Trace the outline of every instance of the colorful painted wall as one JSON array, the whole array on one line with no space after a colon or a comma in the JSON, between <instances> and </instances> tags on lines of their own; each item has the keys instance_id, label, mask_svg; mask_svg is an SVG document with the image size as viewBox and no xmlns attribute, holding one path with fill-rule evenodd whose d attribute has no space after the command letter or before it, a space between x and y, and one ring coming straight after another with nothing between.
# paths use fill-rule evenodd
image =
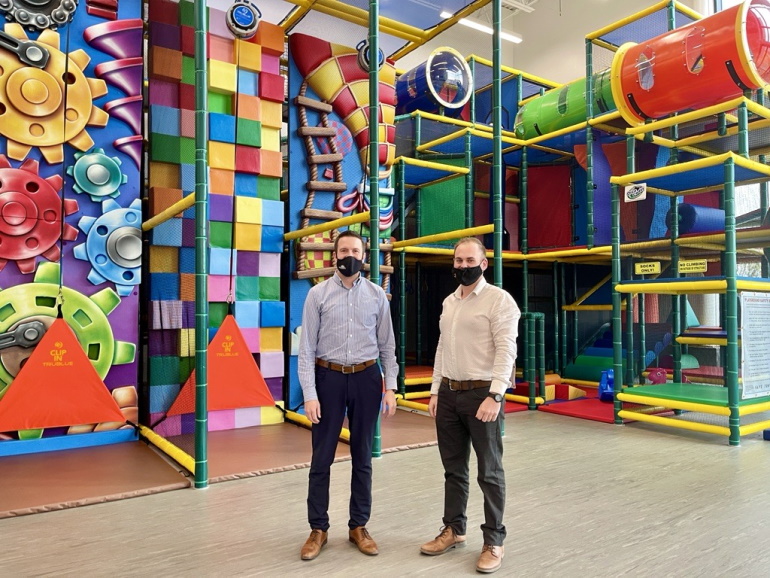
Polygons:
<instances>
[{"instance_id":1,"label":"colorful painted wall","mask_svg":"<svg viewBox=\"0 0 770 578\"><path fill-rule=\"evenodd\" d=\"M302 34L292 34L289 39L289 193L288 230L296 230L368 210L369 90L368 48L359 42L358 49L328 42ZM303 237L293 244L288 260L291 274L289 323L295 342L301 321L305 297L312 285L333 274L332 244L336 233L332 230ZM380 69L380 101L379 166L380 222L378 238L382 241L390 238L393 219L394 190L391 181L391 166L395 157L395 69L392 62L384 61ZM290 381L288 408L299 408L303 400L297 376L297 350L293 348L289 359ZM392 266L389 253L381 253L381 284L388 293ZM370 235L368 224L349 226L368 239Z\"/></svg>"},{"instance_id":2,"label":"colorful painted wall","mask_svg":"<svg viewBox=\"0 0 770 578\"><path fill-rule=\"evenodd\" d=\"M282 164L280 136L285 83L279 68L284 46L282 29L263 20L256 36L248 40L236 39L227 27L224 12L209 7L208 61L209 181L209 263L210 339L214 336L231 310L249 351L253 355L274 401L283 400L285 307L280 292L281 259L284 229L284 204L280 199ZM148 369L149 386L146 397L150 423L160 435L173 436L194 431L193 396L181 395L190 402L169 412L194 367L195 288L194 207L151 230L149 254ZM149 211L153 216L195 191L195 42L193 2L152 1L149 7ZM209 414L209 429L214 430L273 423L283 418L271 402L258 407L237 401ZM209 373L209 386L215 391L214 375ZM240 375L227 375L227 380L237 381Z\"/></svg>"},{"instance_id":3,"label":"colorful painted wall","mask_svg":"<svg viewBox=\"0 0 770 578\"><path fill-rule=\"evenodd\" d=\"M112 9L86 2L4 3L0 13L6 21L0 53L0 309L0 332L7 336L0 353L0 440L46 440L84 432L92 444L94 435L127 426L119 421L82 423L95 399L78 381L63 380L43 395L42 385L23 370L57 316L60 301L63 316L97 373L99 389L104 387L124 418L135 422L138 417L137 380L137 351L142 252L141 232L140 169L142 142L142 23L139 2L115 2ZM72 347L59 362L66 368ZM26 331L39 321L41 330ZM18 424L12 432L4 424Z\"/></svg>"}]
</instances>

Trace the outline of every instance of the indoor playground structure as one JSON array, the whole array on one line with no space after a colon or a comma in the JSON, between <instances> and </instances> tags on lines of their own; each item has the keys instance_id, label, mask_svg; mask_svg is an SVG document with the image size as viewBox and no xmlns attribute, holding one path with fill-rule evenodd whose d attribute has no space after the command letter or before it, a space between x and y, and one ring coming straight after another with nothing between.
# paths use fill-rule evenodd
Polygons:
<instances>
[{"instance_id":1,"label":"indoor playground structure","mask_svg":"<svg viewBox=\"0 0 770 578\"><path fill-rule=\"evenodd\" d=\"M304 300L311 287L335 273L333 247L340 230L355 229L368 241L364 273L390 297L400 367L397 417L375 433L375 454L435 443L434 423L426 416L442 299L454 288L449 265L455 240L477 235L489 250L487 280L510 291L522 310L516 375L506 396L505 413L536 411L650 429L646 423L726 437L730 446L762 430L770 438L770 189L770 95L770 0L747 0L705 18L675 0L663 0L585 35L585 74L565 85L501 64L499 35L492 35L492 60L445 45L431 50L420 64L403 69L399 61L472 13L488 8L498 33L505 1L495 0L424 2L406 13L387 3L346 1L202 0L0 2L5 21L0 46L0 460L96 447L122 459L120 449L148 441L186 477L162 487L185 487L306 464L310 441L296 366ZM313 18L342 20L351 32L332 39L313 34Z\"/></svg>"}]
</instances>

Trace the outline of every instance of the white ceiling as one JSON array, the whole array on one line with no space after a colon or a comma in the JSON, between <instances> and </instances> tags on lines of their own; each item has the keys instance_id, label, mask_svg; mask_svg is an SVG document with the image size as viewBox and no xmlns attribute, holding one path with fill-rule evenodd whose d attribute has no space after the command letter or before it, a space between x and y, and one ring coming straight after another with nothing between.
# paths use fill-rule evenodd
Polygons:
<instances>
[{"instance_id":1,"label":"white ceiling","mask_svg":"<svg viewBox=\"0 0 770 578\"><path fill-rule=\"evenodd\" d=\"M531 13L503 8L502 29L523 36L523 43L516 45L503 41L501 49L502 64L557 82L566 82L584 75L585 65L585 35L619 20L656 3L656 0L520 0L534 8ZM472 54L492 60L492 44L490 35L462 26L456 25L396 62L399 69L407 70L425 61L432 50L442 46L451 46L466 56ZM311 17L305 18L292 30L353 47L367 35L367 28L314 11ZM259 8L265 21L280 23L296 5L285 0L252 0ZM382 36L379 47L387 54L391 54L404 44L404 40ZM681 0L681 4L702 13L709 10L714 0ZM475 13L474 19L491 24L492 4ZM232 4L232 0L208 0L209 6L224 10ZM441 0L420 0L420 2L441 6Z\"/></svg>"}]
</instances>

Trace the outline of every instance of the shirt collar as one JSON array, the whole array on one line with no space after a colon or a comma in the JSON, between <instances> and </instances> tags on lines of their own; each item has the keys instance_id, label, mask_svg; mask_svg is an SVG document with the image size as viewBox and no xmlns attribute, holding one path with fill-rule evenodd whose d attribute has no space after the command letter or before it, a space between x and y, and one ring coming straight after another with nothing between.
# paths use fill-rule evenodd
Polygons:
<instances>
[{"instance_id":1,"label":"shirt collar","mask_svg":"<svg viewBox=\"0 0 770 578\"><path fill-rule=\"evenodd\" d=\"M347 289L342 280L340 275L336 270L332 277L332 278L337 285L346 289ZM358 278L353 282L353 287L357 286L362 280L362 276L359 272Z\"/></svg>"},{"instance_id":2,"label":"shirt collar","mask_svg":"<svg viewBox=\"0 0 770 578\"><path fill-rule=\"evenodd\" d=\"M487 284L483 274L482 275L471 293L478 295L483 289ZM454 296L458 299L462 299L462 295L461 291L463 286L460 284L454 293Z\"/></svg>"}]
</instances>

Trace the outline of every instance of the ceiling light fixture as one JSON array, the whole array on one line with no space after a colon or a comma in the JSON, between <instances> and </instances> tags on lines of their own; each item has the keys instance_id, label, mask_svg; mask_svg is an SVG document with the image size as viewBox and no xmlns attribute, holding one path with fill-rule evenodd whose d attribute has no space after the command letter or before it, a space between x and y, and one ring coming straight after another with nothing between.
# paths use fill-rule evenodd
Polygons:
<instances>
[{"instance_id":1,"label":"ceiling light fixture","mask_svg":"<svg viewBox=\"0 0 770 578\"><path fill-rule=\"evenodd\" d=\"M534 7L524 3L519 0L501 0L501 4L508 7L513 9L517 9L527 13L531 13L534 11Z\"/></svg>"},{"instance_id":2,"label":"ceiling light fixture","mask_svg":"<svg viewBox=\"0 0 770 578\"><path fill-rule=\"evenodd\" d=\"M457 22L464 26L492 35L494 30L489 26L467 18L461 18ZM500 36L501 39L517 44L522 42L522 37L515 34L501 31ZM445 19L453 17L453 13L445 12L441 12L440 16Z\"/></svg>"}]
</instances>

